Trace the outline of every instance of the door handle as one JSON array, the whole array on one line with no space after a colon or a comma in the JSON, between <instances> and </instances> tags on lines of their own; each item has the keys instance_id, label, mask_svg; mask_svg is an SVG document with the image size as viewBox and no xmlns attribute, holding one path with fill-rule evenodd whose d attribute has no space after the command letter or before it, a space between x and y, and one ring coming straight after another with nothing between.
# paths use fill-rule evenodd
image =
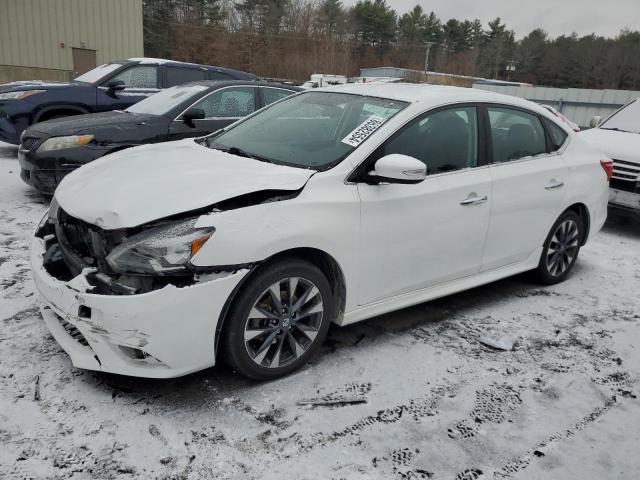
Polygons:
<instances>
[{"instance_id":1,"label":"door handle","mask_svg":"<svg viewBox=\"0 0 640 480\"><path fill-rule=\"evenodd\" d=\"M460 205L466 206L473 205L481 204L487 202L488 198L488 196L479 196L475 193L471 193L467 198L460 202Z\"/></svg>"},{"instance_id":2,"label":"door handle","mask_svg":"<svg viewBox=\"0 0 640 480\"><path fill-rule=\"evenodd\" d=\"M552 179L550 183L547 185L545 187L546 190L550 190L560 188L564 186L564 182L560 181L556 181L555 179Z\"/></svg>"}]
</instances>

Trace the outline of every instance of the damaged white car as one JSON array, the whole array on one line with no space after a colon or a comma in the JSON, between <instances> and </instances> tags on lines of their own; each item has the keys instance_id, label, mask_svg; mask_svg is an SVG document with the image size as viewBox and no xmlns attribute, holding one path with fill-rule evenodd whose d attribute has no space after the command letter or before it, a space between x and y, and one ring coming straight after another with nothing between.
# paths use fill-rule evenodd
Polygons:
<instances>
[{"instance_id":1,"label":"damaged white car","mask_svg":"<svg viewBox=\"0 0 640 480\"><path fill-rule=\"evenodd\" d=\"M77 367L143 377L175 377L226 361L241 374L258 379L276 378L303 366L318 349L331 322L344 325L529 270L536 270L542 282L553 283L565 280L587 238L599 229L605 221L611 165L543 108L523 100L470 89L395 84L342 86L305 92L279 102L209 137L134 148L100 159L67 176L57 190L49 212L34 233L31 258L34 280L44 302L42 313L47 326Z\"/></svg>"}]
</instances>

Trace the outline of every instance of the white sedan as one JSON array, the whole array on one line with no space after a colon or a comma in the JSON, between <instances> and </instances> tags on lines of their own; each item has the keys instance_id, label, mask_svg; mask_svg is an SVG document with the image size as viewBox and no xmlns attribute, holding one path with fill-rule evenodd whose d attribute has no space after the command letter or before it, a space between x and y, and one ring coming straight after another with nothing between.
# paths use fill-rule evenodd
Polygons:
<instances>
[{"instance_id":1,"label":"white sedan","mask_svg":"<svg viewBox=\"0 0 640 480\"><path fill-rule=\"evenodd\" d=\"M143 377L174 377L208 367L223 359L241 374L257 379L271 379L299 369L317 351L331 322L345 325L533 269L547 285L566 279L582 246L605 222L611 165L543 107L517 98L469 89L400 84L344 85L304 92L274 104L210 137L137 147L105 157L65 177L33 238L31 258L34 280L43 300L42 315L49 329L77 367Z\"/></svg>"}]
</instances>

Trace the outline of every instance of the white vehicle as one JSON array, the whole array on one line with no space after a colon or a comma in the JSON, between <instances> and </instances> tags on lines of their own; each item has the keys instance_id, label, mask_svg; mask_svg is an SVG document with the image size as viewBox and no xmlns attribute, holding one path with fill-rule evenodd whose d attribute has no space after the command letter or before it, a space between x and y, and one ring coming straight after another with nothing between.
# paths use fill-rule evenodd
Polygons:
<instances>
[{"instance_id":1,"label":"white vehicle","mask_svg":"<svg viewBox=\"0 0 640 480\"><path fill-rule=\"evenodd\" d=\"M580 136L592 144L613 159L613 168L609 202L612 207L640 214L640 99L636 99L623 107L602 122L600 117L593 117L592 124L594 128L581 132Z\"/></svg>"},{"instance_id":2,"label":"white vehicle","mask_svg":"<svg viewBox=\"0 0 640 480\"><path fill-rule=\"evenodd\" d=\"M301 88L306 89L325 87L329 86L345 84L347 83L347 77L340 75L316 74L312 74L309 81L305 82L301 85Z\"/></svg>"},{"instance_id":3,"label":"white vehicle","mask_svg":"<svg viewBox=\"0 0 640 480\"><path fill-rule=\"evenodd\" d=\"M226 361L245 376L263 380L281 376L303 366L319 347L331 322L345 325L530 270L548 285L566 279L582 246L605 222L608 192L606 160L540 106L520 99L471 89L400 84L345 85L304 92L274 104L210 137L137 147L105 157L77 170L63 180L33 238L31 259L34 281L45 303L41 313L49 329L77 367L143 377L175 377Z\"/></svg>"}]
</instances>

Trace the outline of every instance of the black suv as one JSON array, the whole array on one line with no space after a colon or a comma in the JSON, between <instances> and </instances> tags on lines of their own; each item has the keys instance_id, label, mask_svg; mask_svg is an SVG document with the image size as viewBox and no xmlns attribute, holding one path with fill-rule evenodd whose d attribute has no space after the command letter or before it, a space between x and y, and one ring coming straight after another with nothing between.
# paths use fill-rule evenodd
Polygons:
<instances>
[{"instance_id":1,"label":"black suv","mask_svg":"<svg viewBox=\"0 0 640 480\"><path fill-rule=\"evenodd\" d=\"M137 58L105 64L79 76L70 82L23 81L0 85L0 141L19 145L22 132L29 126L38 122L66 116L122 109L126 108L164 88L200 80L256 80L255 75L235 70L211 66L148 58Z\"/></svg>"}]
</instances>

